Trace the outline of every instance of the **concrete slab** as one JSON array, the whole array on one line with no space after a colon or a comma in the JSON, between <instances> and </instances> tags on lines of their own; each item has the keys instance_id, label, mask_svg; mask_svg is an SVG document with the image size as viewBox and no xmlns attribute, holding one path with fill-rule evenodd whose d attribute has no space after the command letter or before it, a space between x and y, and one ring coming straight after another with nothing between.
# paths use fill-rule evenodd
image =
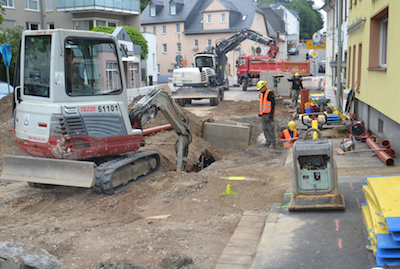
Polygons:
<instances>
[{"instance_id":1,"label":"concrete slab","mask_svg":"<svg viewBox=\"0 0 400 269\"><path fill-rule=\"evenodd\" d=\"M260 240L264 228L264 224L268 215L268 211L245 211L234 233L231 237L221 255L217 264L216 269L247 269L251 268Z\"/></svg>"},{"instance_id":2,"label":"concrete slab","mask_svg":"<svg viewBox=\"0 0 400 269\"><path fill-rule=\"evenodd\" d=\"M252 266L253 269L283 268L287 269L310 268L373 268L376 264L372 252L366 249L368 243L361 210L361 202L366 201L360 185L366 182L363 176L339 177L339 189L345 196L346 210L318 211L288 211L288 205L290 201L290 195L285 195L282 204L274 204L269 215L273 212L278 216L274 221L268 218L260 243L255 260Z\"/></svg>"},{"instance_id":3,"label":"concrete slab","mask_svg":"<svg viewBox=\"0 0 400 269\"><path fill-rule=\"evenodd\" d=\"M250 145L250 141L252 128L251 124L244 123L240 122L230 121L225 121L212 119L208 122L204 122L202 130L202 137L210 143L226 154L229 154L237 150L242 150L246 148Z\"/></svg>"}]
</instances>

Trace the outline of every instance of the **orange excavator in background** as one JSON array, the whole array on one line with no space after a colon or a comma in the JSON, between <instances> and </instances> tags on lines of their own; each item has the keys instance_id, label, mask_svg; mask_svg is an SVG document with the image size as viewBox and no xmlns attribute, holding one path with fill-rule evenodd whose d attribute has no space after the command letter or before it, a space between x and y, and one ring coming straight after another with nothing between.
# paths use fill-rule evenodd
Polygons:
<instances>
[{"instance_id":1,"label":"orange excavator in background","mask_svg":"<svg viewBox=\"0 0 400 269\"><path fill-rule=\"evenodd\" d=\"M101 193L112 194L121 192L134 182L158 170L160 166L160 157L158 151L138 151L145 143L142 130L143 125L153 121L158 111L162 112L179 136L175 146L176 154L177 171L185 171L189 145L192 139L188 120L173 100L170 94L162 89L152 89L129 110L122 56L126 52L123 46L119 46L117 39L112 35L94 32L55 29L57 30L23 31L17 61L14 97L14 137L17 147L32 157L4 155L4 167L0 179L28 181L31 186L42 187L48 184L92 188Z\"/></svg>"}]
</instances>

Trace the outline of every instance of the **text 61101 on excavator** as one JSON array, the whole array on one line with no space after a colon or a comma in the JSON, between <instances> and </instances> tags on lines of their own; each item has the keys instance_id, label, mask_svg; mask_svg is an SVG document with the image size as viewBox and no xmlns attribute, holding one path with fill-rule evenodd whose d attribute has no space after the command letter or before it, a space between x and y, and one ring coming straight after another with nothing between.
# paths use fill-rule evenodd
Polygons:
<instances>
[{"instance_id":1,"label":"text 61101 on excavator","mask_svg":"<svg viewBox=\"0 0 400 269\"><path fill-rule=\"evenodd\" d=\"M134 182L160 169L160 157L157 151L137 151L144 143L142 126L154 119L158 111L162 112L179 136L175 146L176 152L177 171L185 170L191 136L188 119L184 117L181 110L174 102L170 94L162 89L153 89L129 110L122 56L126 51L114 36L105 33L55 29L57 30L23 31L17 61L14 98L14 139L19 148L32 157L5 155L1 179L27 181L32 186L60 185L91 188L106 194L112 194L121 192Z\"/></svg>"}]
</instances>

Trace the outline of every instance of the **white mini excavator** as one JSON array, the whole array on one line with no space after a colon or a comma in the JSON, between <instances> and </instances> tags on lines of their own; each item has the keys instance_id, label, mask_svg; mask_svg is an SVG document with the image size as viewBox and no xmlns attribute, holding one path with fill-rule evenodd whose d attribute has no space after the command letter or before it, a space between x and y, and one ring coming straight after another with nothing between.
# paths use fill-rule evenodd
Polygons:
<instances>
[{"instance_id":1,"label":"white mini excavator","mask_svg":"<svg viewBox=\"0 0 400 269\"><path fill-rule=\"evenodd\" d=\"M185 170L191 136L188 119L184 117L181 110L174 102L170 94L162 89L154 89L137 102L136 106L129 111L122 54L126 52L115 37L105 33L55 29L57 30L23 31L17 61L13 110L14 120L14 139L19 148L32 157L5 155L1 179L27 181L31 186L40 187L48 185L59 185L92 188L101 193L112 194L121 192L134 182L159 169L160 165L160 157L157 151L138 151L144 144L142 126L154 119L159 110L163 113L179 136L175 146L176 152L177 171Z\"/></svg>"}]
</instances>

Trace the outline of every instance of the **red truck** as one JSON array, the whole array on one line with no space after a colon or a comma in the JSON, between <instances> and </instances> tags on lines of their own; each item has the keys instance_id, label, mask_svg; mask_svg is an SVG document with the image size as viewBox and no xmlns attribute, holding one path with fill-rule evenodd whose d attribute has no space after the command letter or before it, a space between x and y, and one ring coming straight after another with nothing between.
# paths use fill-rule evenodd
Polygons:
<instances>
[{"instance_id":1,"label":"red truck","mask_svg":"<svg viewBox=\"0 0 400 269\"><path fill-rule=\"evenodd\" d=\"M302 62L287 62L282 60L277 62L273 59L267 56L257 56L255 55L249 56L240 56L236 62L237 72L237 78L238 82L242 87L243 91L246 91L248 86L255 85L259 80L261 70L262 71L270 71L278 73L283 72L298 73L302 76L306 76L310 75L310 61Z\"/></svg>"}]
</instances>

